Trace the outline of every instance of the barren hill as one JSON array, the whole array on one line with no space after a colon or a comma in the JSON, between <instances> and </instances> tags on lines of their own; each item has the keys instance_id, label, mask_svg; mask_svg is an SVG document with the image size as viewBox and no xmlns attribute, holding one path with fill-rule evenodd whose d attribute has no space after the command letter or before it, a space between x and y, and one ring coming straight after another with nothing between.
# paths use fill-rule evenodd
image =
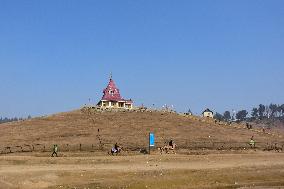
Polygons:
<instances>
[{"instance_id":1,"label":"barren hill","mask_svg":"<svg viewBox=\"0 0 284 189\"><path fill-rule=\"evenodd\" d=\"M248 130L242 125L235 124L231 125L225 125L225 123L217 123L213 120L190 116L185 116L173 113L156 111L141 112L139 111L121 111L117 112L109 111L101 112L85 108L78 110L57 114L45 117L41 117L28 120L9 123L0 125L0 151L7 147L30 145L47 145L49 148L52 144L56 143L62 146L66 145L75 146L81 144L85 146L96 148L100 147L107 149L116 142L130 149L142 148L146 148L148 143L148 132L154 132L156 137L157 146L161 146L171 138L177 143L179 148L205 147L209 145L212 147L222 146L230 144L235 147L245 146L249 139L253 135L257 143L262 144L278 142L283 142L283 138L280 134L264 133L257 130Z\"/></svg>"}]
</instances>

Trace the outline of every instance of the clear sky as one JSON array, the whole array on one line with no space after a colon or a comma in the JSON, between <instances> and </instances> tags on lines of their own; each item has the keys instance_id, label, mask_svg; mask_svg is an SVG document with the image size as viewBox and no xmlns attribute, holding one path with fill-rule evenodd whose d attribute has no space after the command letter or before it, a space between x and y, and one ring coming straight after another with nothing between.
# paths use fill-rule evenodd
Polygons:
<instances>
[{"instance_id":1,"label":"clear sky","mask_svg":"<svg viewBox=\"0 0 284 189\"><path fill-rule=\"evenodd\" d=\"M187 111L189 107L195 113L200 113L205 107L222 113L226 110L250 109L260 103L284 103L284 0L180 0L176 1L170 0L112 0L101 1L85 0L59 0L50 1L28 0L0 0L0 116L34 116L43 115L80 108L90 98L93 103L99 101L106 86L111 72L124 98L133 98L136 105L161 106L165 104L174 105L177 111Z\"/></svg>"}]
</instances>

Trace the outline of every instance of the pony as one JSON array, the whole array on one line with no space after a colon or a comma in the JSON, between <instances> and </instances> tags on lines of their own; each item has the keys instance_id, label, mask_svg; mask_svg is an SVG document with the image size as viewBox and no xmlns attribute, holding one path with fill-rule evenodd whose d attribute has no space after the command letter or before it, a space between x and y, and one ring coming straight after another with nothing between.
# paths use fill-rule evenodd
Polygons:
<instances>
[{"instance_id":1,"label":"pony","mask_svg":"<svg viewBox=\"0 0 284 189\"><path fill-rule=\"evenodd\" d=\"M171 150L174 154L176 153L175 150L177 146L174 142L172 146L168 145L166 145L162 147L158 148L158 150L159 150L162 155L164 151L167 155Z\"/></svg>"},{"instance_id":2,"label":"pony","mask_svg":"<svg viewBox=\"0 0 284 189\"><path fill-rule=\"evenodd\" d=\"M112 149L111 147L110 154L114 156L115 155L117 155L121 153L122 149L123 148L119 147L116 149L113 147Z\"/></svg>"}]
</instances>

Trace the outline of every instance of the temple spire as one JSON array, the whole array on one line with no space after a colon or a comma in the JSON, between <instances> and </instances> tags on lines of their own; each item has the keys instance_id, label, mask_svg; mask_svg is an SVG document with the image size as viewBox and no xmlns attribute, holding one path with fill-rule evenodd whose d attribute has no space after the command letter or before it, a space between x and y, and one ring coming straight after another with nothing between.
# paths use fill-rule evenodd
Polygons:
<instances>
[{"instance_id":1,"label":"temple spire","mask_svg":"<svg viewBox=\"0 0 284 189\"><path fill-rule=\"evenodd\" d=\"M112 71L110 74L110 80L112 80Z\"/></svg>"},{"instance_id":2,"label":"temple spire","mask_svg":"<svg viewBox=\"0 0 284 189\"><path fill-rule=\"evenodd\" d=\"M110 80L107 86L103 91L103 96L101 100L97 105L101 107L110 108L117 108L132 109L133 107L133 102L131 99L127 100L126 100L121 97L119 89L117 88L113 79L112 78L112 73L110 73Z\"/></svg>"}]
</instances>

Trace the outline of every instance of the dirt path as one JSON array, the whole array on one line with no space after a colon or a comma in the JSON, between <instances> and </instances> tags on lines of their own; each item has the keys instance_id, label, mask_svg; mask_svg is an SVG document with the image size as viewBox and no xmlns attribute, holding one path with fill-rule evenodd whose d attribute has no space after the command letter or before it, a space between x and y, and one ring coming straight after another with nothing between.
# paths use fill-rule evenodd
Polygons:
<instances>
[{"instance_id":1,"label":"dirt path","mask_svg":"<svg viewBox=\"0 0 284 189\"><path fill-rule=\"evenodd\" d=\"M127 188L207 188L231 188L252 187L257 186L262 188L275 186L284 188L284 153L253 153L251 154L229 154L195 155L161 155L146 156L148 155L111 157L112 156L86 157L67 157L55 158L43 157L21 156L0 156L0 188L7 189L21 188L25 189L42 188Z\"/></svg>"}]
</instances>

